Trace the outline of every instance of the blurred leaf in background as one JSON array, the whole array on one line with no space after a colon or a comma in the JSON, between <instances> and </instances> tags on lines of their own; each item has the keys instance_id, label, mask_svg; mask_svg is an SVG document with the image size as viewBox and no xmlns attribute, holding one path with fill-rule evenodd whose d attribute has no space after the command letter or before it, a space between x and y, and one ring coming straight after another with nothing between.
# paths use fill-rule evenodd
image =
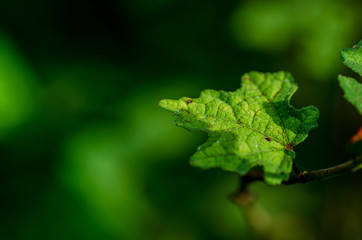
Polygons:
<instances>
[{"instance_id":1,"label":"blurred leaf in background","mask_svg":"<svg viewBox=\"0 0 362 240\"><path fill-rule=\"evenodd\" d=\"M2 138L9 134L22 124L28 120L35 109L36 100L34 99L35 91L36 77L33 71L11 40L5 33L0 33L0 117L0 137Z\"/></svg>"},{"instance_id":2,"label":"blurred leaf in background","mask_svg":"<svg viewBox=\"0 0 362 240\"><path fill-rule=\"evenodd\" d=\"M283 52L288 58L293 59L294 63L298 68L308 72L308 75L318 80L325 80L336 75L339 71L338 56L335 51L351 44L351 39L355 39L359 37L359 32L354 26L360 19L360 11L359 4L353 1L299 0L290 1L284 0L272 1L258 0L256 1L244 1L233 13L231 19L231 27L235 40L239 42L240 46L255 49L256 51L277 52Z\"/></svg>"}]
</instances>

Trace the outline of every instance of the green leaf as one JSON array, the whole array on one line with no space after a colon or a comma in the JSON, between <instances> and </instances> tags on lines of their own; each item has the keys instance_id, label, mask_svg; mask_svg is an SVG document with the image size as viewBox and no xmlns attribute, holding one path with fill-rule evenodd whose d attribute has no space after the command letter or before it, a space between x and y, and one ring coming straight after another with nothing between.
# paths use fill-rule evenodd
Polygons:
<instances>
[{"instance_id":1,"label":"green leaf","mask_svg":"<svg viewBox=\"0 0 362 240\"><path fill-rule=\"evenodd\" d=\"M338 78L341 87L344 91L344 96L351 104L355 106L362 116L362 84L353 78L340 75L339 74ZM351 48L343 49L340 53L344 64L351 69L356 72L362 77L362 39L359 43ZM355 143L352 147L355 154L360 154L361 148L361 143ZM355 171L362 168L362 164L355 168Z\"/></svg>"},{"instance_id":2,"label":"green leaf","mask_svg":"<svg viewBox=\"0 0 362 240\"><path fill-rule=\"evenodd\" d=\"M362 84L358 83L354 78L347 77L340 75L338 77L340 84L341 88L343 89L345 93L344 97L352 104L355 106L362 116Z\"/></svg>"},{"instance_id":3,"label":"green leaf","mask_svg":"<svg viewBox=\"0 0 362 240\"><path fill-rule=\"evenodd\" d=\"M292 169L292 165L295 154L293 147L305 140L309 131L317 126L316 122L319 116L319 110L313 106L306 107L298 110L291 106L289 102L297 87L291 75L285 72L267 73L252 72L242 76L242 87L233 92L210 90L202 91L200 97L195 99L184 97L178 100L169 100L165 99L160 102L161 107L173 112L177 115L176 125L180 126L192 131L201 131L208 132L209 138L207 142L200 146L198 150L191 158L191 165L206 169L217 167L243 175L247 174L249 170L255 167L260 167L264 170L266 183L274 185L279 184L284 180L288 180Z\"/></svg>"},{"instance_id":4,"label":"green leaf","mask_svg":"<svg viewBox=\"0 0 362 240\"><path fill-rule=\"evenodd\" d=\"M352 48L343 49L340 53L341 56L345 65L350 68L361 76L362 76L362 39L359 43Z\"/></svg>"},{"instance_id":5,"label":"green leaf","mask_svg":"<svg viewBox=\"0 0 362 240\"><path fill-rule=\"evenodd\" d=\"M353 78L340 75L338 77L340 84L341 88L343 89L345 93L344 97L352 104L355 106L362 116L362 85L358 81ZM359 43L352 48L343 49L340 53L341 56L345 65L350 68L361 76L362 76L362 39Z\"/></svg>"}]
</instances>

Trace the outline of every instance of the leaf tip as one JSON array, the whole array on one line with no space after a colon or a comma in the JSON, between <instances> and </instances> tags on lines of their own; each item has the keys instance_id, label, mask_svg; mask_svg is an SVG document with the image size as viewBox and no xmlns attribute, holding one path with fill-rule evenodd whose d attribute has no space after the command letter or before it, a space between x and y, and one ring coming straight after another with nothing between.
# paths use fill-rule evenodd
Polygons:
<instances>
[{"instance_id":1,"label":"leaf tip","mask_svg":"<svg viewBox=\"0 0 362 240\"><path fill-rule=\"evenodd\" d=\"M163 99L159 101L158 104L160 107L164 108L165 107L167 103L167 99Z\"/></svg>"},{"instance_id":2,"label":"leaf tip","mask_svg":"<svg viewBox=\"0 0 362 240\"><path fill-rule=\"evenodd\" d=\"M163 108L169 111L173 112L177 111L178 107L178 104L176 100L164 99L158 102L160 103L158 105Z\"/></svg>"}]
</instances>

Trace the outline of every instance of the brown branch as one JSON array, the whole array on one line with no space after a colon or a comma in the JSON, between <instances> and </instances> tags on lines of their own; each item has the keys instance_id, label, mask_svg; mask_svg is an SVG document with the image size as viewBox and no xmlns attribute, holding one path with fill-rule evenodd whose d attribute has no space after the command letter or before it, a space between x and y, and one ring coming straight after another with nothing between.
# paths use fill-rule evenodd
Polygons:
<instances>
[{"instance_id":1,"label":"brown branch","mask_svg":"<svg viewBox=\"0 0 362 240\"><path fill-rule=\"evenodd\" d=\"M347 173L351 173L358 165L362 164L362 156L355 158L346 162L329 168L317 170L309 172L305 171L302 173L293 173L289 175L289 180L281 182L284 184L290 184L303 183L323 180L341 175ZM261 171L256 171L252 170L246 175L241 178L244 183L249 183L253 181L260 181L264 180L264 173Z\"/></svg>"},{"instance_id":2,"label":"brown branch","mask_svg":"<svg viewBox=\"0 0 362 240\"><path fill-rule=\"evenodd\" d=\"M359 165L362 164L362 156L357 157L357 158L350 160L346 162L329 168L317 170L309 172L304 172L299 176L292 174L289 179L289 180L282 183L286 184L303 183L314 181L318 181L323 180L341 175L352 172L354 168L355 168Z\"/></svg>"}]
</instances>

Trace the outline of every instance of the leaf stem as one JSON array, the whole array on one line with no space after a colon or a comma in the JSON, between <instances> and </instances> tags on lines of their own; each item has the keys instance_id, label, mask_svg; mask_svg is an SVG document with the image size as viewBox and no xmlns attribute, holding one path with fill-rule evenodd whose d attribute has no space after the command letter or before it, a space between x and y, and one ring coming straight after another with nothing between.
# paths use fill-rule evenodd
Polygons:
<instances>
[{"instance_id":1,"label":"leaf stem","mask_svg":"<svg viewBox=\"0 0 362 240\"><path fill-rule=\"evenodd\" d=\"M297 166L295 162L296 161L293 161L292 168L295 173L296 174L298 175L296 176L300 176L302 173Z\"/></svg>"}]
</instances>

